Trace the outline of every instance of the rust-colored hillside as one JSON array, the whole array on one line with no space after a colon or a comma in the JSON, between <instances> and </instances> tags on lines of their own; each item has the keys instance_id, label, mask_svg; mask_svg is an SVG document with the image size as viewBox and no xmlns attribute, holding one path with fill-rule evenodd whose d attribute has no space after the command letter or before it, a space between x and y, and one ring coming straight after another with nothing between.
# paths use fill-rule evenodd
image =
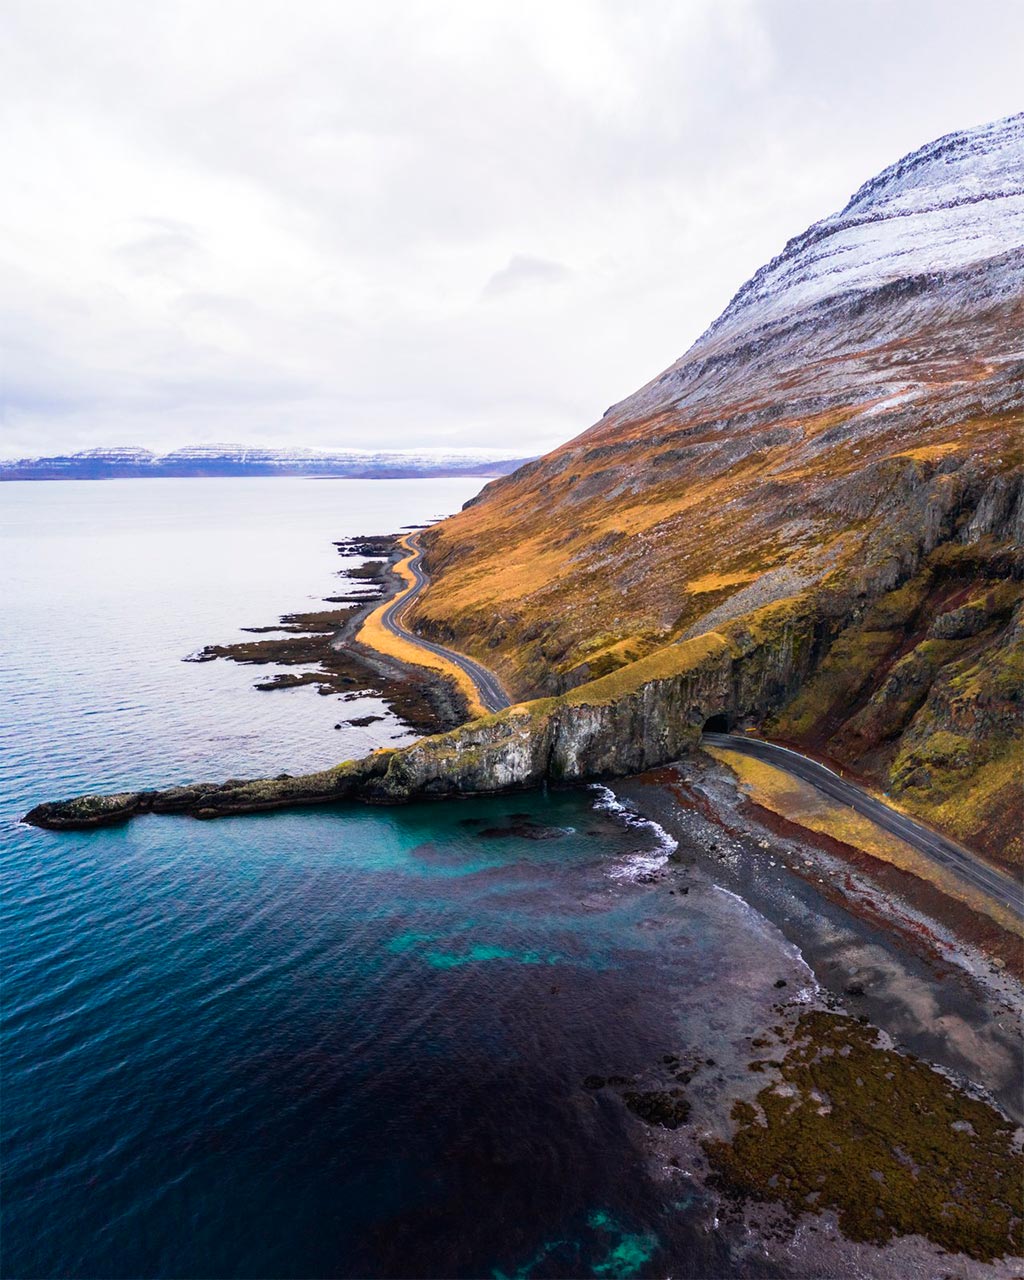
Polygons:
<instances>
[{"instance_id":1,"label":"rust-colored hillside","mask_svg":"<svg viewBox=\"0 0 1024 1280\"><path fill-rule=\"evenodd\" d=\"M843 211L809 229L743 288L726 312L678 363L555 452L487 486L477 501L426 536L433 585L417 607L422 631L474 654L496 670L520 699L561 693L617 671L628 689L631 663L703 633L740 632L747 617L813 617L813 651L800 668L814 672L793 695L792 679L782 678L759 727L840 759L892 793L901 803L1004 861L1022 860L1020 797L1021 451L1024 410L1024 115L931 143L866 184Z\"/></svg>"}]
</instances>

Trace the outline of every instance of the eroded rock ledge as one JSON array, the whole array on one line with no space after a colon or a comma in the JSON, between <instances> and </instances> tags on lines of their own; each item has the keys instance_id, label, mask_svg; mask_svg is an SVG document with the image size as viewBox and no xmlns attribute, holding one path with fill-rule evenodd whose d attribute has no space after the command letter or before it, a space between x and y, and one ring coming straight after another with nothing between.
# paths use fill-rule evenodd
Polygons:
<instances>
[{"instance_id":1,"label":"eroded rock ledge","mask_svg":"<svg viewBox=\"0 0 1024 1280\"><path fill-rule=\"evenodd\" d=\"M818 663L839 620L826 617L818 603L788 601L761 609L728 629L669 646L622 670L561 696L525 703L396 750L384 750L312 775L219 783L199 783L167 789L81 797L38 805L24 819L33 825L60 830L115 824L142 813L175 813L207 818L356 799L374 803L395 803L437 796L505 792L537 786L543 782L568 783L629 775L675 759L694 745L708 716L724 712L732 719L760 719L792 696Z\"/></svg>"},{"instance_id":2,"label":"eroded rock ledge","mask_svg":"<svg viewBox=\"0 0 1024 1280\"><path fill-rule=\"evenodd\" d=\"M899 589L921 566L919 555L908 555L905 567L834 571L827 585L766 605L699 636L668 645L605 676L555 696L525 702L398 749L386 749L314 774L217 783L77 798L38 805L24 819L33 825L60 830L114 824L146 812L186 814L206 818L349 800L391 804L431 797L508 792L550 783L565 784L633 775L677 759L695 745L708 717L723 715L730 724L764 725L792 702L816 672L825 672L830 651L841 656L844 638L862 624L878 639L877 609L892 609L908 593ZM933 544L922 590L976 575L978 557L990 568L1009 552L1005 540L993 540L986 530L979 542ZM1003 615L1014 603L994 591L978 623L1000 643L1009 624ZM978 696L990 720L1004 704L984 689ZM1021 567L1006 563L1003 574L1017 578ZM958 686L962 703L971 691Z\"/></svg>"}]
</instances>

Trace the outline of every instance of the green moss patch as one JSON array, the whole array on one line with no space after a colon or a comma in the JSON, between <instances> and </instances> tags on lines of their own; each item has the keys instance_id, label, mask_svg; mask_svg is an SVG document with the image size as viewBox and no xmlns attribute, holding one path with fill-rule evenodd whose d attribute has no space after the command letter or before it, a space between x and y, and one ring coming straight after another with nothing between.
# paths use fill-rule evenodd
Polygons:
<instances>
[{"instance_id":1,"label":"green moss patch","mask_svg":"<svg viewBox=\"0 0 1024 1280\"><path fill-rule=\"evenodd\" d=\"M880 1047L874 1030L845 1017L815 1011L802 1017L780 1071L781 1079L759 1092L756 1107L739 1101L732 1112L738 1127L733 1140L704 1143L719 1185L739 1197L781 1202L794 1213L834 1209L844 1234L854 1240L883 1244L898 1235L919 1234L946 1249L986 1261L1020 1252L1023 1246L1021 1192L1024 1163L1014 1142L1014 1126L990 1105L967 1096L942 1075L920 1061Z\"/></svg>"},{"instance_id":2,"label":"green moss patch","mask_svg":"<svg viewBox=\"0 0 1024 1280\"><path fill-rule=\"evenodd\" d=\"M774 730L785 737L800 739L838 722L849 708L857 703L898 646L900 636L894 631L870 630L855 628L843 634L836 640L816 675L809 679L800 692L773 723Z\"/></svg>"}]
</instances>

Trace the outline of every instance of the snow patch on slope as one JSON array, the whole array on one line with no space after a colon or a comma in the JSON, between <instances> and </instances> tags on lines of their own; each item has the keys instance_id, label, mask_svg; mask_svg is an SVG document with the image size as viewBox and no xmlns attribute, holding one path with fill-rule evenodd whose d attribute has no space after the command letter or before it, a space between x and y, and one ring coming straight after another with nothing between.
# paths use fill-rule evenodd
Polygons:
<instances>
[{"instance_id":1,"label":"snow patch on slope","mask_svg":"<svg viewBox=\"0 0 1024 1280\"><path fill-rule=\"evenodd\" d=\"M754 275L700 341L728 339L779 320L836 295L873 289L909 277L961 268L1024 245L1024 117L1023 113L978 128L948 135L908 155L864 184L841 211L819 222L788 243L783 252Z\"/></svg>"}]
</instances>

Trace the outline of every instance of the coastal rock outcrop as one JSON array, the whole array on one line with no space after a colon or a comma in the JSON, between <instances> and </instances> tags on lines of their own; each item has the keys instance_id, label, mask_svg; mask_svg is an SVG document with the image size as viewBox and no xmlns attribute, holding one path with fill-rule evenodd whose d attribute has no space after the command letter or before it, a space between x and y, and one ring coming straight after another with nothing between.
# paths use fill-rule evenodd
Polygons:
<instances>
[{"instance_id":1,"label":"coastal rock outcrop","mask_svg":"<svg viewBox=\"0 0 1024 1280\"><path fill-rule=\"evenodd\" d=\"M175 813L207 818L356 799L377 803L399 803L413 799L512 791L548 782L566 784L635 773L678 757L695 744L708 717L726 712L730 719L763 718L792 695L808 676L831 624L822 603L798 615L773 605L723 631L666 648L637 664L561 696L528 702L400 749L379 751L363 759L310 775L189 786L108 796L87 796L39 805L26 816L27 823L52 829L80 829L120 822L142 813Z\"/></svg>"},{"instance_id":2,"label":"coastal rock outcrop","mask_svg":"<svg viewBox=\"0 0 1024 1280\"><path fill-rule=\"evenodd\" d=\"M508 711L310 778L230 784L40 807L28 817L41 825L84 825L153 809L206 816L354 797L380 802L619 776L667 762L689 749L710 716L767 729L776 736L845 761L912 810L1006 862L1024 860L1020 778L1021 440L1024 433L1024 114L932 142L864 184L843 210L796 237L740 291L723 314L682 358L572 441L490 484L460 512L421 535L432 585L410 608L417 632L477 658L523 701Z\"/></svg>"},{"instance_id":3,"label":"coastal rock outcrop","mask_svg":"<svg viewBox=\"0 0 1024 1280\"><path fill-rule=\"evenodd\" d=\"M861 186L844 209L798 235L739 291L728 308L684 356L567 445L487 486L466 509L423 535L433 587L415 606L418 628L489 663L520 698L560 694L636 664L669 644L719 630L774 602L800 613L826 590L840 646L821 683L848 688L848 699L802 699L774 731L847 762L916 812L1012 862L1024 859L1018 812L1009 797L1022 780L1005 751L1007 718L1021 710L1014 700L952 669L972 655L935 646L977 640L989 671L1007 665L1012 601L1020 599L1021 445L1024 434L1024 371L1019 338L1024 322L1024 114L930 142ZM922 575L929 579L905 636L873 637L862 618ZM938 767L946 739L956 717L971 719L973 743ZM1014 584L997 619L983 601L1006 578Z\"/></svg>"}]
</instances>

